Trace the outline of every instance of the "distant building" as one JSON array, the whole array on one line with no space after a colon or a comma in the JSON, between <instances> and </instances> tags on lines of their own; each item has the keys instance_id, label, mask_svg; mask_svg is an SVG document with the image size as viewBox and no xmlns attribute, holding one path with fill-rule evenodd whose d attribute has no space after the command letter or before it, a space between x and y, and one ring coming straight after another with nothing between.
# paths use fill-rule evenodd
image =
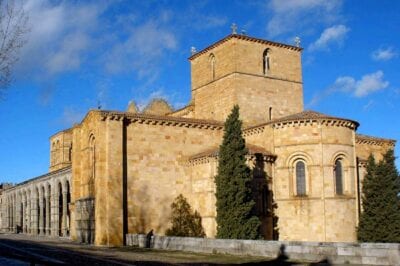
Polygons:
<instances>
[{"instance_id":1,"label":"distant building","mask_svg":"<svg viewBox=\"0 0 400 266\"><path fill-rule=\"evenodd\" d=\"M186 107L174 112L164 100L154 100L140 113L132 101L127 112L98 110L90 110L80 124L50 137L50 172L2 191L1 198L2 231L15 231L19 225L25 233L70 236L74 239L98 245L123 245L125 233L144 233L153 229L155 234L162 235L169 226L170 206L175 197L181 193L188 199L192 207L200 213L207 237L214 237L216 233L216 217L214 177L217 171L218 151L223 135L223 123L235 103L240 106L240 114L245 126L244 133L249 151L248 162L254 171L253 187L257 213L262 223L261 232L265 239L309 241L355 241L360 205L361 182L365 173L365 161L371 152L379 160L385 151L394 147L396 141L356 134L359 122L304 110L301 54L302 48L237 34L232 34L190 56L192 85L191 90L192 99Z\"/></svg>"}]
</instances>

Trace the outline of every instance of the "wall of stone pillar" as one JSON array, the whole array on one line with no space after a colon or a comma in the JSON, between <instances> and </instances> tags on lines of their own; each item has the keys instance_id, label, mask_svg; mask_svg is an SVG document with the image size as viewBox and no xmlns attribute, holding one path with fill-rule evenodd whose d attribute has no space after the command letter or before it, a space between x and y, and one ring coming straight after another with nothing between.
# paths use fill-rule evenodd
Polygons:
<instances>
[{"instance_id":1,"label":"wall of stone pillar","mask_svg":"<svg viewBox=\"0 0 400 266\"><path fill-rule=\"evenodd\" d=\"M35 235L37 234L58 236L58 199L56 196L57 183L63 184L63 191L67 191L65 185L71 182L71 168L66 168L45 175L34 178L23 183L3 190L0 196L1 200L0 205L1 218L0 227L1 232L16 232L17 228L23 233ZM63 231L67 233L70 229L65 217ZM42 188L45 188L43 192Z\"/></svg>"}]
</instances>

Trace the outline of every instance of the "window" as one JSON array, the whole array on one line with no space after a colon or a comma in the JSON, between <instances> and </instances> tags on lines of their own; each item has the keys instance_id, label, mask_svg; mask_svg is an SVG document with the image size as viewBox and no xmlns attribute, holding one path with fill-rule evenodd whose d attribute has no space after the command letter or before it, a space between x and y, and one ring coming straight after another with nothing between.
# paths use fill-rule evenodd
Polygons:
<instances>
[{"instance_id":1,"label":"window","mask_svg":"<svg viewBox=\"0 0 400 266\"><path fill-rule=\"evenodd\" d=\"M211 77L213 81L215 78L215 58L214 54L211 54L210 57L210 61L211 73Z\"/></svg>"},{"instance_id":2,"label":"window","mask_svg":"<svg viewBox=\"0 0 400 266\"><path fill-rule=\"evenodd\" d=\"M343 195L343 168L342 161L343 160L339 159L335 161L334 171L335 181L335 190L337 195Z\"/></svg>"},{"instance_id":3,"label":"window","mask_svg":"<svg viewBox=\"0 0 400 266\"><path fill-rule=\"evenodd\" d=\"M95 193L95 187L96 167L96 147L95 138L92 134L89 138L89 168L90 170L88 184L89 195L92 197L94 197Z\"/></svg>"},{"instance_id":4,"label":"window","mask_svg":"<svg viewBox=\"0 0 400 266\"><path fill-rule=\"evenodd\" d=\"M270 49L266 49L263 54L263 73L264 75L268 73L270 69Z\"/></svg>"},{"instance_id":5,"label":"window","mask_svg":"<svg viewBox=\"0 0 400 266\"><path fill-rule=\"evenodd\" d=\"M272 107L269 107L269 120L272 120Z\"/></svg>"},{"instance_id":6,"label":"window","mask_svg":"<svg viewBox=\"0 0 400 266\"><path fill-rule=\"evenodd\" d=\"M299 196L305 196L306 194L306 182L305 163L302 161L298 161L295 166L296 182L296 194Z\"/></svg>"}]
</instances>

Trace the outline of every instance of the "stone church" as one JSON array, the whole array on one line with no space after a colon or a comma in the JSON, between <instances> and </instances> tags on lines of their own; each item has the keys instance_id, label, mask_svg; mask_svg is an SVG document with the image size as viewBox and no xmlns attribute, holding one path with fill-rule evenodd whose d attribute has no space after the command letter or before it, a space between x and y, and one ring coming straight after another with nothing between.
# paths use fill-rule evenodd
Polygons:
<instances>
[{"instance_id":1,"label":"stone church","mask_svg":"<svg viewBox=\"0 0 400 266\"><path fill-rule=\"evenodd\" d=\"M133 102L126 111L90 110L81 122L50 137L50 172L11 187L1 187L1 231L56 236L67 236L79 241L101 245L124 245L126 233L145 233L151 230L162 236L170 225L171 203L180 193L186 197L194 210L200 213L207 237L214 237L216 233L215 180L217 170L219 146L222 142L223 124L234 104L238 104L244 125L244 135L249 152L247 158L249 166L254 170L253 188L257 214L262 222L261 232L265 239L308 241L356 241L356 228L361 207L360 199L361 187L367 157L372 153L378 161L386 150L394 148L395 140L356 134L359 123L350 119L336 117L304 109L301 56L302 48L239 34L232 34L193 54L188 58L191 66L191 102L185 107L175 111L164 100L154 100L140 113Z\"/></svg>"}]
</instances>

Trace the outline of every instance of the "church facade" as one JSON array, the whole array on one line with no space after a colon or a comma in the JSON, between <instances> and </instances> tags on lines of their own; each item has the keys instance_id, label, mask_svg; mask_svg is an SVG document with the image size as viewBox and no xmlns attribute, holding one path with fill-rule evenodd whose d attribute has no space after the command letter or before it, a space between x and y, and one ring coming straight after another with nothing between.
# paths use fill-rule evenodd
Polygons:
<instances>
[{"instance_id":1,"label":"church facade","mask_svg":"<svg viewBox=\"0 0 400 266\"><path fill-rule=\"evenodd\" d=\"M200 213L207 238L216 235L215 176L217 171L219 146L222 141L224 121L234 105L238 103L244 127L243 132L249 152L247 158L249 166L253 169L253 190L257 213L262 223L260 230L265 239L308 241L349 242L356 241L356 228L361 207L362 180L365 173L365 163L370 153L379 161L386 150L394 148L395 140L356 134L359 123L350 119L335 117L304 109L301 57L302 48L237 34L231 34L191 56L191 101L186 107L175 111L163 100L153 100L141 113L132 102L127 111L90 110L80 123L50 137L50 170L47 174L1 190L1 231L6 232L20 231L28 234L59 235L69 236L73 239L98 245L124 245L126 233L145 233L153 229L155 234L162 235L170 225L171 203L180 193L186 197L194 210Z\"/></svg>"}]
</instances>

